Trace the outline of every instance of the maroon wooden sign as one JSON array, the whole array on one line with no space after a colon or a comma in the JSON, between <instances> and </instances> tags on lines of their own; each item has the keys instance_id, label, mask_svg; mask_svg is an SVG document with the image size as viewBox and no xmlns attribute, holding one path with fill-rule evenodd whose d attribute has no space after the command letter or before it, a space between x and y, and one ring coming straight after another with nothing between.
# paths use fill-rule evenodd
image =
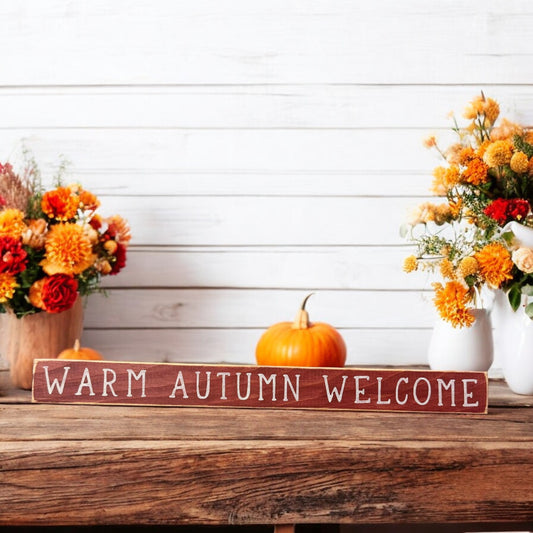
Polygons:
<instances>
[{"instance_id":1,"label":"maroon wooden sign","mask_svg":"<svg viewBox=\"0 0 533 533\"><path fill-rule=\"evenodd\" d=\"M406 370L387 370L344 368L317 368L148 363L46 359L35 361L33 380L33 402L167 406L190 406L272 408L294 408L475 413L486 413L488 392L487 374L482 372L449 372Z\"/></svg>"}]
</instances>

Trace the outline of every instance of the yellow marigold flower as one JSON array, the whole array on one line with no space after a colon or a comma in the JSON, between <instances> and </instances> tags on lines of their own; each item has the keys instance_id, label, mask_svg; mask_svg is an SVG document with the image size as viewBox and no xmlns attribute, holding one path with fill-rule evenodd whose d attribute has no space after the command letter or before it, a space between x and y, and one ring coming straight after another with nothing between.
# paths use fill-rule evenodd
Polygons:
<instances>
[{"instance_id":1,"label":"yellow marigold flower","mask_svg":"<svg viewBox=\"0 0 533 533\"><path fill-rule=\"evenodd\" d=\"M468 276L473 275L477 273L479 268L478 263L475 257L470 256L462 259L459 264L457 270L461 277L465 278Z\"/></svg>"},{"instance_id":2,"label":"yellow marigold flower","mask_svg":"<svg viewBox=\"0 0 533 533\"><path fill-rule=\"evenodd\" d=\"M456 277L455 271L454 267L452 263L448 258L444 258L440 263L440 272L444 279L455 279Z\"/></svg>"},{"instance_id":3,"label":"yellow marigold flower","mask_svg":"<svg viewBox=\"0 0 533 533\"><path fill-rule=\"evenodd\" d=\"M471 294L467 288L457 281L448 281L445 286L436 286L434 302L441 318L451 323L453 327L471 326L475 319L474 315L470 312L467 306L471 299Z\"/></svg>"},{"instance_id":4,"label":"yellow marigold flower","mask_svg":"<svg viewBox=\"0 0 533 533\"><path fill-rule=\"evenodd\" d=\"M5 303L9 300L13 298L15 290L18 286L15 276L7 273L0 273L0 303Z\"/></svg>"},{"instance_id":5,"label":"yellow marigold flower","mask_svg":"<svg viewBox=\"0 0 533 533\"><path fill-rule=\"evenodd\" d=\"M406 257L404 261L403 268L404 272L410 273L418 269L418 262L417 258L413 255L409 255L411 256Z\"/></svg>"},{"instance_id":6,"label":"yellow marigold flower","mask_svg":"<svg viewBox=\"0 0 533 533\"><path fill-rule=\"evenodd\" d=\"M16 239L20 238L22 234L26 229L26 225L24 221L24 213L18 209L8 208L0 212L0 235L7 235Z\"/></svg>"},{"instance_id":7,"label":"yellow marigold flower","mask_svg":"<svg viewBox=\"0 0 533 533\"><path fill-rule=\"evenodd\" d=\"M510 142L505 140L500 140L492 143L488 146L483 157L484 162L491 168L500 166L505 165L509 163L513 154L512 150L512 146Z\"/></svg>"},{"instance_id":8,"label":"yellow marigold flower","mask_svg":"<svg viewBox=\"0 0 533 533\"><path fill-rule=\"evenodd\" d=\"M61 221L67 221L73 219L76 215L79 205L79 199L77 195L73 194L70 188L66 187L57 187L59 188L44 193L41 203L41 207L43 211L49 218Z\"/></svg>"},{"instance_id":9,"label":"yellow marigold flower","mask_svg":"<svg viewBox=\"0 0 533 533\"><path fill-rule=\"evenodd\" d=\"M516 151L512 156L510 162L510 166L513 171L517 173L524 173L528 171L529 167L529 159L527 155L520 151Z\"/></svg>"},{"instance_id":10,"label":"yellow marigold flower","mask_svg":"<svg viewBox=\"0 0 533 533\"><path fill-rule=\"evenodd\" d=\"M469 183L475 186L482 184L487 182L488 178L488 166L481 159L477 158L472 158L468 163L462 174L462 178L464 182Z\"/></svg>"},{"instance_id":11,"label":"yellow marigold flower","mask_svg":"<svg viewBox=\"0 0 533 533\"><path fill-rule=\"evenodd\" d=\"M60 274L75 275L79 274L91 266L97 258L92 251L92 245L82 226L72 223L66 223L53 225L47 234L45 242L45 259L40 263L47 275Z\"/></svg>"},{"instance_id":12,"label":"yellow marigold flower","mask_svg":"<svg viewBox=\"0 0 533 533\"><path fill-rule=\"evenodd\" d=\"M490 243L477 252L474 256L478 263L480 275L484 278L491 287L498 288L506 281L512 278L511 271L513 267L513 263L509 251L502 245L498 243Z\"/></svg>"}]
</instances>

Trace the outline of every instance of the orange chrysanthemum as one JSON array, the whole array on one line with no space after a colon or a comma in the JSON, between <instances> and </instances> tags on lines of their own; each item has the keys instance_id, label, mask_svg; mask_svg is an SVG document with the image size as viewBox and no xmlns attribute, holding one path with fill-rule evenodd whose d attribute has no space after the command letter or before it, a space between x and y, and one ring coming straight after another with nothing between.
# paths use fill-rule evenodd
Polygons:
<instances>
[{"instance_id":1,"label":"orange chrysanthemum","mask_svg":"<svg viewBox=\"0 0 533 533\"><path fill-rule=\"evenodd\" d=\"M15 290L18 286L15 276L11 274L7 273L0 273L0 303L4 303L14 297Z\"/></svg>"},{"instance_id":2,"label":"orange chrysanthemum","mask_svg":"<svg viewBox=\"0 0 533 533\"><path fill-rule=\"evenodd\" d=\"M507 249L502 245L498 243L490 243L484 247L478 252L474 256L478 263L479 271L480 275L484 278L491 287L498 288L506 281L512 278L511 272L513 265L511 255Z\"/></svg>"},{"instance_id":3,"label":"orange chrysanthemum","mask_svg":"<svg viewBox=\"0 0 533 533\"><path fill-rule=\"evenodd\" d=\"M0 235L7 235L19 240L22 234L26 229L26 225L24 222L24 213L17 209L5 209L0 212Z\"/></svg>"},{"instance_id":4,"label":"orange chrysanthemum","mask_svg":"<svg viewBox=\"0 0 533 533\"><path fill-rule=\"evenodd\" d=\"M72 193L71 189L67 187L57 187L59 188L47 192L42 196L41 207L43 211L49 218L61 221L67 221L73 219L76 215L79 205L79 199L77 195Z\"/></svg>"},{"instance_id":5,"label":"orange chrysanthemum","mask_svg":"<svg viewBox=\"0 0 533 533\"><path fill-rule=\"evenodd\" d=\"M477 158L473 158L468 162L467 166L463 172L462 175L463 180L467 183L477 186L487 182L488 178L488 167L481 159Z\"/></svg>"},{"instance_id":6,"label":"orange chrysanthemum","mask_svg":"<svg viewBox=\"0 0 533 533\"><path fill-rule=\"evenodd\" d=\"M471 299L471 295L468 289L459 282L455 281L448 281L445 286L439 284L436 288L435 293L434 302L441 318L451 323L455 327L470 327L475 320L474 316L467 307Z\"/></svg>"},{"instance_id":7,"label":"orange chrysanthemum","mask_svg":"<svg viewBox=\"0 0 533 533\"><path fill-rule=\"evenodd\" d=\"M60 274L75 275L79 274L88 268L95 262L96 258L92 251L92 245L82 226L72 223L66 223L53 225L47 234L45 244L45 259L40 263L44 271L49 275Z\"/></svg>"}]
</instances>

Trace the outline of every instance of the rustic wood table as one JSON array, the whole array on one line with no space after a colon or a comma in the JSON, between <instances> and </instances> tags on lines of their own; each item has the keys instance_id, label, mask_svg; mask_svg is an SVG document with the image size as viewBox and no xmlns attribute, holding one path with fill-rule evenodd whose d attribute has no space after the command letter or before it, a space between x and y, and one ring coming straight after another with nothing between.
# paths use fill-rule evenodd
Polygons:
<instances>
[{"instance_id":1,"label":"rustic wood table","mask_svg":"<svg viewBox=\"0 0 533 533\"><path fill-rule=\"evenodd\" d=\"M502 382L491 382L489 415L466 415L237 409L122 407L30 404L30 393L11 388L6 371L0 373L0 525L95 525L116 524L187 525L272 524L348 524L511 523L533 525L533 397L514 396Z\"/></svg>"}]
</instances>

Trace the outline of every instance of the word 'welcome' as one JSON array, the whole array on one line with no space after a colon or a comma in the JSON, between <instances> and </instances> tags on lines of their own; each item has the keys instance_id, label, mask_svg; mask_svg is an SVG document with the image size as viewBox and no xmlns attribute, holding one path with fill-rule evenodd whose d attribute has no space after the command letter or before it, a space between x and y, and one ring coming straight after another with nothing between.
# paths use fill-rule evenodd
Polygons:
<instances>
[{"instance_id":1,"label":"word 'welcome'","mask_svg":"<svg viewBox=\"0 0 533 533\"><path fill-rule=\"evenodd\" d=\"M135 405L294 408L483 413L487 411L487 374L479 372L441 372L410 370L373 370L346 368L312 368L144 363L133 363L102 361L72 361L51 359L36 361L34 368L33 401L55 403L86 403Z\"/></svg>"}]
</instances>

